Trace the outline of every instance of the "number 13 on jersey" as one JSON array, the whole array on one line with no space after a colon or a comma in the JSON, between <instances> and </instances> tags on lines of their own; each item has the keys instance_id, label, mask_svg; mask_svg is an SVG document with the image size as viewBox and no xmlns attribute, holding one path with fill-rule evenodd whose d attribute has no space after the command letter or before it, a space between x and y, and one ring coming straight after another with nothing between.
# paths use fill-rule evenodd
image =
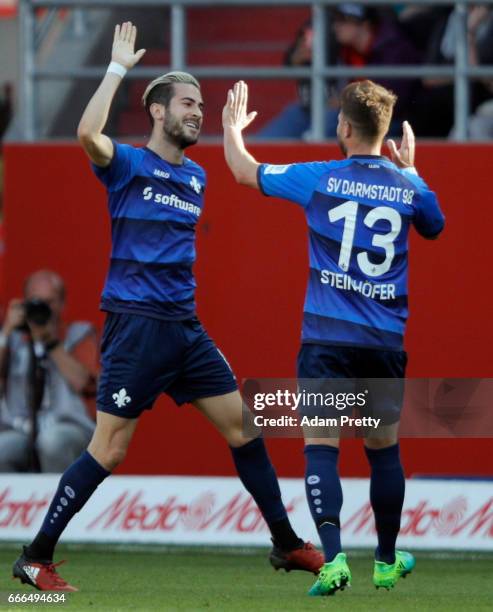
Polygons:
<instances>
[{"instance_id":1,"label":"number 13 on jersey","mask_svg":"<svg viewBox=\"0 0 493 612\"><path fill-rule=\"evenodd\" d=\"M394 242L402 227L402 220L399 212L389 206L380 206L371 210L363 219L364 224L371 230L380 219L390 222L390 231L386 233L375 233L372 238L372 246L383 249L385 253L385 260L380 263L374 263L369 259L368 252L360 252L356 258L359 267L364 274L370 277L377 277L386 273L390 268L395 255L395 249ZM357 201L347 201L328 211L329 222L334 223L344 219L344 226L338 263L340 268L347 271L349 267L353 248L359 205Z\"/></svg>"}]
</instances>

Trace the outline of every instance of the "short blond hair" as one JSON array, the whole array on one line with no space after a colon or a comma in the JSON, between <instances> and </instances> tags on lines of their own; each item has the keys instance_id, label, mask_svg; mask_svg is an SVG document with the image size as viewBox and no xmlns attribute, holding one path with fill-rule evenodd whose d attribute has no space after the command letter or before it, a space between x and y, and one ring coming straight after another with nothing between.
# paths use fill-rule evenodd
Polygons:
<instances>
[{"instance_id":1,"label":"short blond hair","mask_svg":"<svg viewBox=\"0 0 493 612\"><path fill-rule=\"evenodd\" d=\"M171 86L175 83L184 83L193 85L200 90L200 85L197 79L190 74L185 72L175 71L165 74L151 81L146 88L142 97L142 102L143 106L148 107L152 102L148 100L150 93L155 94L154 89L160 86Z\"/></svg>"},{"instance_id":2,"label":"short blond hair","mask_svg":"<svg viewBox=\"0 0 493 612\"><path fill-rule=\"evenodd\" d=\"M348 84L341 93L341 110L344 116L353 126L364 140L372 142L384 137L388 131L397 97L393 92L369 80L364 80Z\"/></svg>"}]
</instances>

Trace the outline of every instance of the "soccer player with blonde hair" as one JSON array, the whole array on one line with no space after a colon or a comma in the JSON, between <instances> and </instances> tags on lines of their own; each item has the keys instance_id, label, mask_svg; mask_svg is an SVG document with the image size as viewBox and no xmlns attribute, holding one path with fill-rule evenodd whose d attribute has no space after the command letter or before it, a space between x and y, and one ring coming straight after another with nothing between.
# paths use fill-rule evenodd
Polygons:
<instances>
[{"instance_id":1,"label":"soccer player with blonde hair","mask_svg":"<svg viewBox=\"0 0 493 612\"><path fill-rule=\"evenodd\" d=\"M112 237L111 259L100 307L107 313L102 342L102 371L97 397L97 426L88 449L64 472L39 532L13 566L14 576L41 590L77 591L60 576L53 561L55 547L67 524L124 458L141 414L151 409L160 393L165 393L179 405L191 403L216 427L228 444L240 479L257 504L270 530L273 544L269 562L277 569L297 569L318 573L324 556L311 544L300 539L293 530L283 503L277 478L262 437L243 437L242 402L234 375L227 361L202 326L196 314L195 281L192 269L195 259L195 229L203 209L206 175L203 169L184 154L185 149L197 142L202 124L204 107L199 83L191 74L171 72L151 82L144 92L143 103L151 123L151 134L146 146L141 148L118 143L103 133L113 98L124 76L144 55L144 49L135 52L136 28L129 21L115 27L111 62L107 72L84 112L78 128L79 141L92 163L94 173L107 188ZM202 450L193 442L183 440L184 452L194 452L199 463Z\"/></svg>"},{"instance_id":2,"label":"soccer player with blonde hair","mask_svg":"<svg viewBox=\"0 0 493 612\"><path fill-rule=\"evenodd\" d=\"M302 344L298 357L298 378L302 389L308 380L321 385L332 379L345 379L346 388L360 390L358 379L369 380L370 392L367 410L382 417L382 429L378 432L365 432L365 450L371 469L370 497L378 536L373 578L375 586L389 588L413 569L415 562L412 554L395 549L404 497L405 481L400 459L397 433L407 357L402 345L407 315L407 269L408 233L411 225L425 238L437 238L445 223L435 195L414 170L415 142L411 126L404 121L401 147L388 140L392 159L382 156L382 145L389 127L396 98L394 94L378 84L367 80L350 84L342 91L337 136L345 160L276 165L259 163L245 148L241 132L254 120L256 113L247 111L248 93L246 84L240 80L229 92L223 114L225 158L238 183L259 189L264 195L287 199L303 206L308 225L310 270L303 317ZM305 427L306 486L307 500L324 549L325 563L309 595L329 595L351 583L351 574L341 547L340 522L342 491L337 467L339 452L339 429L321 438ZM388 385L381 385L368 379L389 379Z\"/></svg>"}]
</instances>

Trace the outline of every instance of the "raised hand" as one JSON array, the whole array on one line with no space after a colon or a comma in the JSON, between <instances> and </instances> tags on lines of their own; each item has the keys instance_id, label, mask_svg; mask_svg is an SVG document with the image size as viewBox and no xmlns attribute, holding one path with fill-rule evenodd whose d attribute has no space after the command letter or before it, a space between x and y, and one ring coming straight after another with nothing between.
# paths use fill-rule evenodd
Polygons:
<instances>
[{"instance_id":1,"label":"raised hand","mask_svg":"<svg viewBox=\"0 0 493 612\"><path fill-rule=\"evenodd\" d=\"M130 22L126 22L120 25L118 24L115 28L111 59L128 69L132 68L142 57L146 51L145 49L141 49L135 53L134 50L137 32L137 28Z\"/></svg>"},{"instance_id":2,"label":"raised hand","mask_svg":"<svg viewBox=\"0 0 493 612\"><path fill-rule=\"evenodd\" d=\"M230 127L238 128L240 131L244 129L254 120L257 115L256 110L247 114L248 92L248 87L245 82L241 81L234 84L233 90L228 90L227 100L222 113L223 128Z\"/></svg>"},{"instance_id":3,"label":"raised hand","mask_svg":"<svg viewBox=\"0 0 493 612\"><path fill-rule=\"evenodd\" d=\"M403 129L403 135L400 147L398 150L394 140L391 139L387 140L387 144L390 151L391 159L398 167L403 168L414 167L415 151L415 137L412 129L410 125L407 121L404 121L402 125Z\"/></svg>"}]
</instances>

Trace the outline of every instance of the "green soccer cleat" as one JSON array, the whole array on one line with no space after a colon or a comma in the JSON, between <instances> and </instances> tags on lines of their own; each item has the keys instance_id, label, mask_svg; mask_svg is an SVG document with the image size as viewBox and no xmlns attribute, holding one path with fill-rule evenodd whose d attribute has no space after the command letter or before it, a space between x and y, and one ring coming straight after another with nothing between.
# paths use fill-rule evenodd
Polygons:
<instances>
[{"instance_id":1,"label":"green soccer cleat","mask_svg":"<svg viewBox=\"0 0 493 612\"><path fill-rule=\"evenodd\" d=\"M338 590L343 590L346 586L350 587L351 577L351 573L346 561L346 554L341 552L337 554L333 561L329 563L325 563L321 568L317 580L308 592L309 596L328 596L333 595Z\"/></svg>"},{"instance_id":2,"label":"green soccer cleat","mask_svg":"<svg viewBox=\"0 0 493 612\"><path fill-rule=\"evenodd\" d=\"M374 565L373 582L377 589L381 587L388 590L394 587L400 577L404 578L412 572L416 564L416 560L412 554L408 552L395 550L395 561L393 564L389 564L379 561L375 561Z\"/></svg>"}]
</instances>

